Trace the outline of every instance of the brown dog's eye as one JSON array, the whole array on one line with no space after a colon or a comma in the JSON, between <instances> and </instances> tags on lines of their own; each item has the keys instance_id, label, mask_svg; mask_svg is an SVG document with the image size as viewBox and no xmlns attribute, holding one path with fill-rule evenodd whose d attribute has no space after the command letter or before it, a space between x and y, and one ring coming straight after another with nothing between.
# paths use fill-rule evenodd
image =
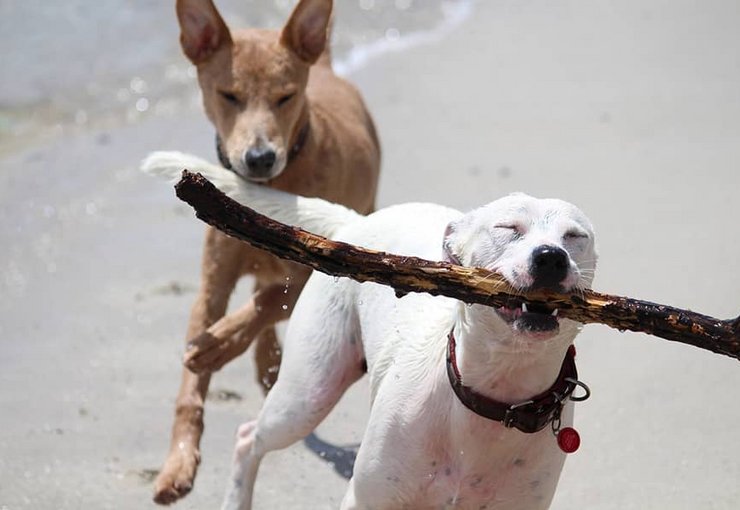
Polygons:
<instances>
[{"instance_id":1,"label":"brown dog's eye","mask_svg":"<svg viewBox=\"0 0 740 510\"><path fill-rule=\"evenodd\" d=\"M291 93L281 97L277 102L277 107L281 107L290 101L295 95L295 93Z\"/></svg>"},{"instance_id":2,"label":"brown dog's eye","mask_svg":"<svg viewBox=\"0 0 740 510\"><path fill-rule=\"evenodd\" d=\"M232 93L224 91L219 91L219 93L225 100L231 104L235 105L239 105L240 101L238 97Z\"/></svg>"}]
</instances>

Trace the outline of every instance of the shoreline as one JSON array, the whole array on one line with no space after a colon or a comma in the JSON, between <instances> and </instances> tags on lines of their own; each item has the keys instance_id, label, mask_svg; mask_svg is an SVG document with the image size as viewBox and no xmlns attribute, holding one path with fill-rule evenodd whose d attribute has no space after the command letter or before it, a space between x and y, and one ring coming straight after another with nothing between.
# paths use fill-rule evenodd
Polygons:
<instances>
[{"instance_id":1,"label":"shoreline","mask_svg":"<svg viewBox=\"0 0 740 510\"><path fill-rule=\"evenodd\" d=\"M72 72L62 77L66 88L60 89L36 76L34 80L26 77L28 90L5 83L6 104L0 106L0 155L8 155L31 146L52 142L57 139L98 131L114 130L125 125L138 124L152 117L175 117L185 110L198 113L202 108L195 67L182 55L178 43L178 29L168 8L162 12L161 7L151 13L168 19L161 29L147 35L154 39L153 50L147 45L141 47L145 63L136 67L133 54L126 56L124 64L112 64L111 69L90 77ZM357 6L339 5L337 9L342 18L335 28L332 39L335 72L343 76L349 76L385 54L401 51L438 40L465 20L473 10L476 0L440 0L414 5L412 1L395 3L395 15L384 14L391 0L363 1ZM231 27L254 26L279 27L291 11L288 4L262 5L263 11L252 13L251 23L244 15L245 6L237 0L220 0L218 4ZM58 44L69 43L74 51L86 46L84 39L69 37L56 44L41 39L31 49L34 54L54 53ZM115 52L104 45L99 56L85 55L92 60L115 59ZM136 28L131 22L120 21L120 30ZM21 50L10 45L6 50L13 56ZM128 18L142 17L143 13L127 12ZM352 29L363 28L355 35ZM363 22L363 16L367 17L367 27ZM14 62L16 67L27 64ZM76 23L83 21L72 16Z\"/></svg>"}]
</instances>

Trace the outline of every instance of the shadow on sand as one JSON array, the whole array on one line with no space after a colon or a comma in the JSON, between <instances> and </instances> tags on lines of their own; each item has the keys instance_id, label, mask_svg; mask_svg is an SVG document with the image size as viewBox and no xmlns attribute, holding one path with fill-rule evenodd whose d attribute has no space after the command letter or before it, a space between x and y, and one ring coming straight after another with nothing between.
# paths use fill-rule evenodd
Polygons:
<instances>
[{"instance_id":1,"label":"shadow on sand","mask_svg":"<svg viewBox=\"0 0 740 510\"><path fill-rule=\"evenodd\" d=\"M352 475L359 444L344 446L336 446L324 441L312 433L304 439L304 445L311 451L332 466L339 475L346 479L350 479Z\"/></svg>"}]
</instances>

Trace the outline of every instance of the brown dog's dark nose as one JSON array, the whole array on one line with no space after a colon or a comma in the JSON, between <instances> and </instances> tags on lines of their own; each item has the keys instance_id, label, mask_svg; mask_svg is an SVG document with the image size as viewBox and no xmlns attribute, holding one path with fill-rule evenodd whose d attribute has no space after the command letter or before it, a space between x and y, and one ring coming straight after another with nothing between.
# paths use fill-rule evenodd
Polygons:
<instances>
[{"instance_id":1,"label":"brown dog's dark nose","mask_svg":"<svg viewBox=\"0 0 740 510\"><path fill-rule=\"evenodd\" d=\"M268 175L276 160L276 153L272 149L266 148L251 148L246 153L244 157L244 161L248 169L256 176L264 176Z\"/></svg>"},{"instance_id":2,"label":"brown dog's dark nose","mask_svg":"<svg viewBox=\"0 0 740 510\"><path fill-rule=\"evenodd\" d=\"M569 265L568 254L562 249L555 246L543 245L536 248L532 253L530 269L531 274L534 280L533 285L534 288L547 288L555 290L560 290L562 281L566 278Z\"/></svg>"}]
</instances>

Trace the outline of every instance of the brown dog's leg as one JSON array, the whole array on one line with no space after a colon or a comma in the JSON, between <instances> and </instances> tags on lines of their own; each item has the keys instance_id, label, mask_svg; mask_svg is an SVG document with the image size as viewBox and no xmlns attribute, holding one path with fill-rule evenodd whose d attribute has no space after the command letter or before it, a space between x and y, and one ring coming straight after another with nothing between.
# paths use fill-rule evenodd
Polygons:
<instances>
[{"instance_id":1,"label":"brown dog's leg","mask_svg":"<svg viewBox=\"0 0 740 510\"><path fill-rule=\"evenodd\" d=\"M292 272L289 285L281 284L272 284L258 289L247 304L236 311L222 318L204 333L191 342L184 358L185 366L195 372L216 371L245 351L256 337L266 328L272 326L279 321L288 318L310 272L303 268Z\"/></svg>"},{"instance_id":2,"label":"brown dog's leg","mask_svg":"<svg viewBox=\"0 0 740 510\"><path fill-rule=\"evenodd\" d=\"M257 380L266 395L276 382L281 359L281 347L278 341L274 325L263 330L257 337L254 352Z\"/></svg>"},{"instance_id":3,"label":"brown dog's leg","mask_svg":"<svg viewBox=\"0 0 740 510\"><path fill-rule=\"evenodd\" d=\"M200 458L199 444L203 429L203 407L210 380L210 374L196 374L183 368L181 383L177 399L169 453L156 480L153 499L160 504L169 504L186 495L191 489ZM191 312L187 335L188 339L196 337L224 315L229 298L238 279L243 262L244 244L227 237L216 230L208 228L204 250L201 287Z\"/></svg>"}]
</instances>

